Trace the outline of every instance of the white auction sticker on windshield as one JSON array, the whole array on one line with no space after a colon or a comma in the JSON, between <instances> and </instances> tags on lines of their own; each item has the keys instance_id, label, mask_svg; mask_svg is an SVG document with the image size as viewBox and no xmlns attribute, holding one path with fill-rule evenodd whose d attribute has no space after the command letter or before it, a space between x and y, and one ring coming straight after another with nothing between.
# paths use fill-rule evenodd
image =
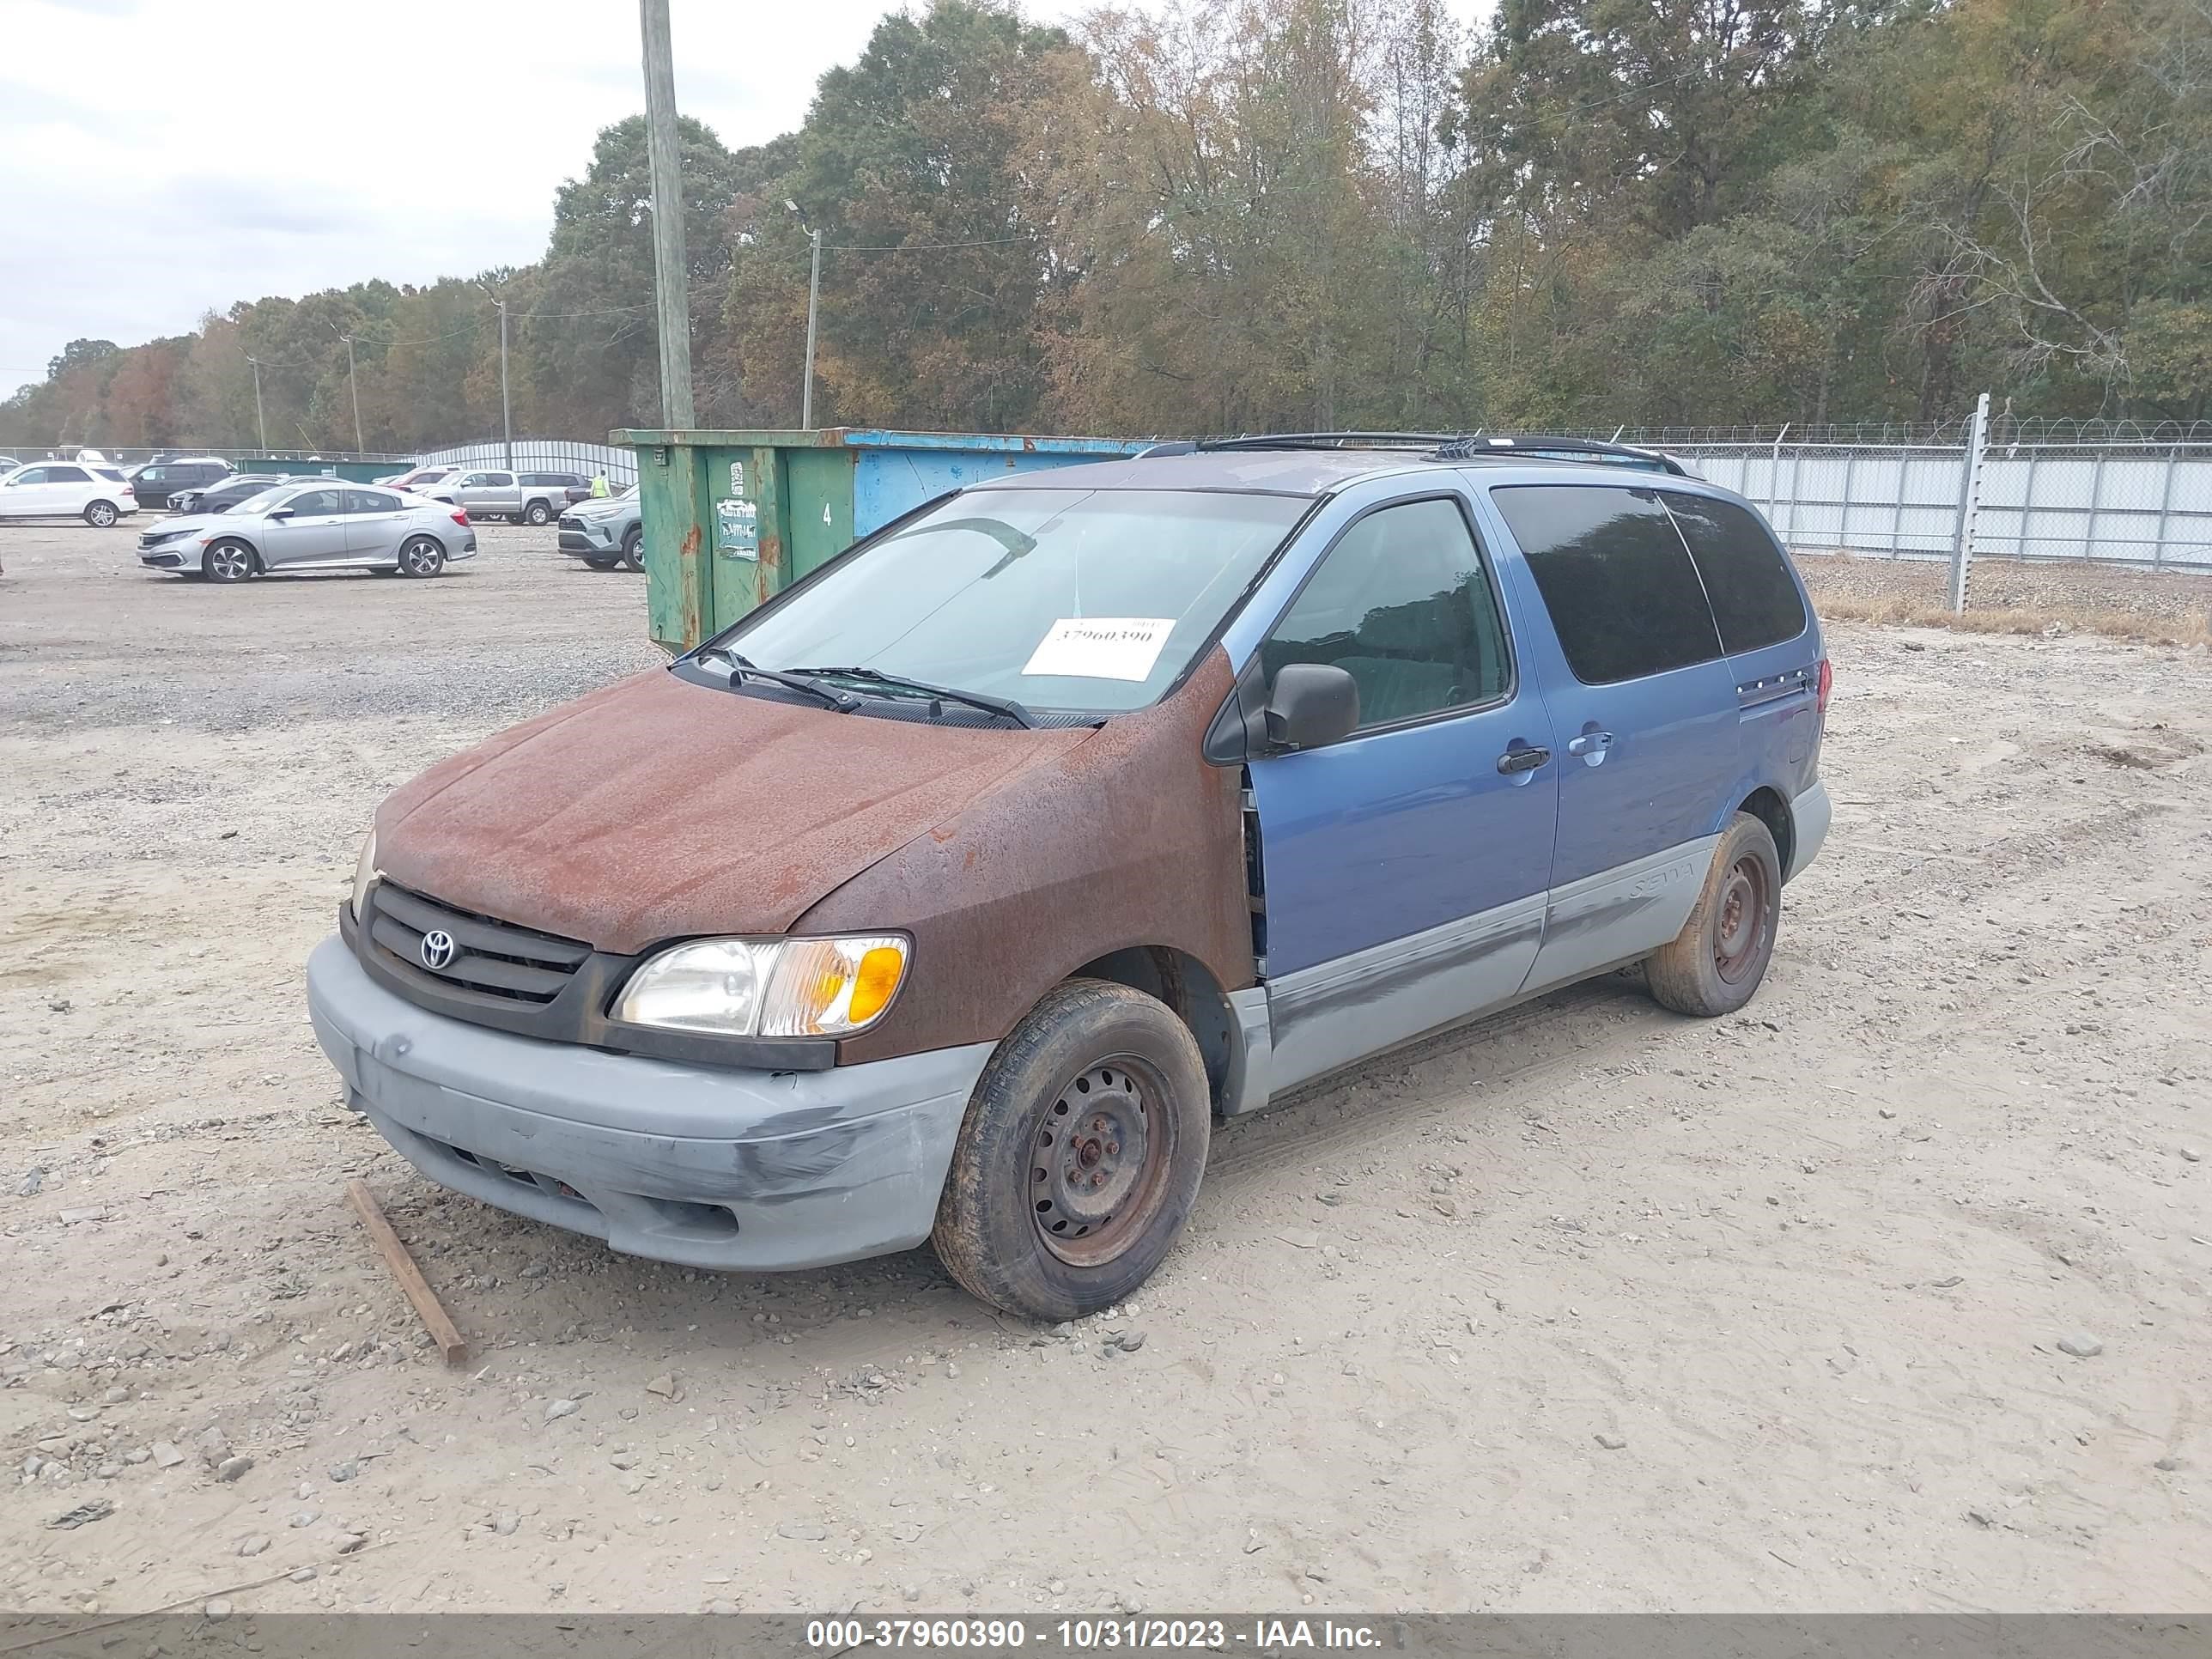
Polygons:
<instances>
[{"instance_id":1,"label":"white auction sticker on windshield","mask_svg":"<svg viewBox=\"0 0 2212 1659\"><path fill-rule=\"evenodd\" d=\"M1172 619L1094 617L1056 620L1021 672L1026 676L1056 676L1139 681L1148 678L1174 625Z\"/></svg>"}]
</instances>

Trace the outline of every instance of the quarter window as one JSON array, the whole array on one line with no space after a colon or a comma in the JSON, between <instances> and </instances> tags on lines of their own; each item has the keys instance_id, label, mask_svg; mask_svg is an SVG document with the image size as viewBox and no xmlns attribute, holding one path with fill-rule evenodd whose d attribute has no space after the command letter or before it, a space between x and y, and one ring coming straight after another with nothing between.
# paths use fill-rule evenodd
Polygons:
<instances>
[{"instance_id":1,"label":"quarter window","mask_svg":"<svg viewBox=\"0 0 2212 1659\"><path fill-rule=\"evenodd\" d=\"M1776 540L1749 510L1734 502L1669 490L1662 496L1687 544L1717 620L1723 646L1731 656L1793 639L1804 631L1808 619L1802 595Z\"/></svg>"},{"instance_id":2,"label":"quarter window","mask_svg":"<svg viewBox=\"0 0 2212 1659\"><path fill-rule=\"evenodd\" d=\"M1361 730L1497 701L1506 696L1512 681L1511 658L1500 614L1474 539L1456 502L1437 498L1386 507L1358 520L1333 546L1262 647L1262 664L1270 679L1291 662L1324 663L1344 668L1359 687Z\"/></svg>"},{"instance_id":3,"label":"quarter window","mask_svg":"<svg viewBox=\"0 0 2212 1659\"><path fill-rule=\"evenodd\" d=\"M1492 495L1528 560L1571 671L1585 684L1604 684L1644 678L1718 658L1722 645L1698 572L1670 517L1653 490L1568 485L1501 487Z\"/></svg>"},{"instance_id":4,"label":"quarter window","mask_svg":"<svg viewBox=\"0 0 2212 1659\"><path fill-rule=\"evenodd\" d=\"M398 497L377 491L349 490L345 493L345 512L354 514L386 513L400 510Z\"/></svg>"}]
</instances>

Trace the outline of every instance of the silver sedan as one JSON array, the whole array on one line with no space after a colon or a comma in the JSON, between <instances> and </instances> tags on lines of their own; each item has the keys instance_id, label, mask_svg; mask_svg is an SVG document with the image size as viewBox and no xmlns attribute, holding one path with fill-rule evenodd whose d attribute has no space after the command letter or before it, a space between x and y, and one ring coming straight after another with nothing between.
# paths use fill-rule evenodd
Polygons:
<instances>
[{"instance_id":1,"label":"silver sedan","mask_svg":"<svg viewBox=\"0 0 2212 1659\"><path fill-rule=\"evenodd\" d=\"M477 540L465 510L383 488L319 477L275 486L222 513L165 520L142 535L138 551L143 566L222 582L238 582L259 574L297 571L368 569L422 578L437 575L448 562L474 556Z\"/></svg>"}]
</instances>

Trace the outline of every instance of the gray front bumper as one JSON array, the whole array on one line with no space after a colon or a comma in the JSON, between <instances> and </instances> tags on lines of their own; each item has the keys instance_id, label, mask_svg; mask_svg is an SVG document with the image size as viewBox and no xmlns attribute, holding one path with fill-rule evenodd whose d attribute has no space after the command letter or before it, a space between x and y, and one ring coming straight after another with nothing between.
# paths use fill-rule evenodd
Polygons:
<instances>
[{"instance_id":1,"label":"gray front bumper","mask_svg":"<svg viewBox=\"0 0 2212 1659\"><path fill-rule=\"evenodd\" d=\"M717 1270L814 1267L911 1248L927 1238L968 1099L994 1045L979 1044L813 1073L768 1073L695 1066L513 1036L429 1012L378 986L335 935L312 952L307 972L310 1014L319 1044L345 1079L350 1102L422 1173L444 1185L527 1217L599 1237L624 1253Z\"/></svg>"}]
</instances>

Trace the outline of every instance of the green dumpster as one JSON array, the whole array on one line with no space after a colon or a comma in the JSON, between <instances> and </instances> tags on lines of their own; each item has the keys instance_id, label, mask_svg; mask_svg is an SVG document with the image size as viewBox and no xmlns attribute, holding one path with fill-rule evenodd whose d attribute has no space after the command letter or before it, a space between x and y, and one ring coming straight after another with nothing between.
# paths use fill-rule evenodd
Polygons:
<instances>
[{"instance_id":1,"label":"green dumpster","mask_svg":"<svg viewBox=\"0 0 2212 1659\"><path fill-rule=\"evenodd\" d=\"M688 649L884 524L950 490L1004 474L1124 457L1141 452L1150 441L828 428L815 430L616 430L609 441L636 450L652 639L673 653Z\"/></svg>"}]
</instances>

